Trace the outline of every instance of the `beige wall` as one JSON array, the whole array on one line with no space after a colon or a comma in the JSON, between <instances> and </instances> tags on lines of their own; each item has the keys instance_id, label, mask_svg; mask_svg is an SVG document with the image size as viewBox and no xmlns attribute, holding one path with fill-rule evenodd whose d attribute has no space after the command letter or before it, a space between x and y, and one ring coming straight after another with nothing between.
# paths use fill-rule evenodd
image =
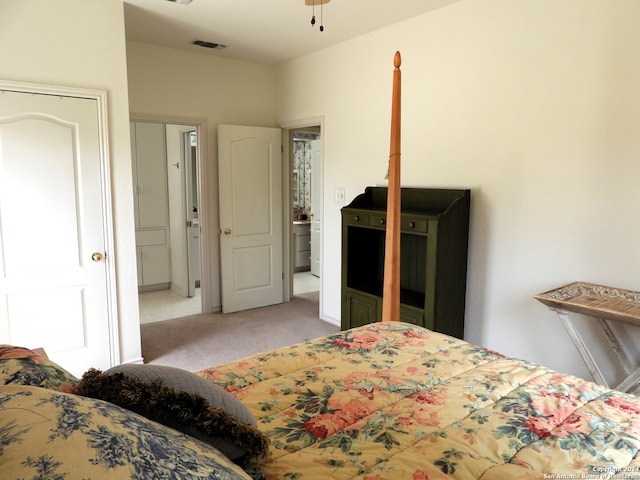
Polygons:
<instances>
[{"instance_id":1,"label":"beige wall","mask_svg":"<svg viewBox=\"0 0 640 480\"><path fill-rule=\"evenodd\" d=\"M140 336L139 332L133 211L128 120L128 106L123 11L122 0L1 0L0 5L0 78L7 80L104 90L108 93L109 145L111 164L115 245L121 361L134 361L140 359Z\"/></svg>"},{"instance_id":2,"label":"beige wall","mask_svg":"<svg viewBox=\"0 0 640 480\"><path fill-rule=\"evenodd\" d=\"M219 310L221 305L220 290L219 238L217 233L219 225L217 154L217 127L219 123L276 127L275 83L276 77L275 67L225 59L211 55L199 54L134 42L127 42L127 55L130 109L132 116L141 119L165 119L172 123L182 119L200 119L205 123L206 129L202 184L207 190L208 201L203 219L209 223L209 242L203 245L210 262L209 293L213 310Z\"/></svg>"},{"instance_id":3,"label":"beige wall","mask_svg":"<svg viewBox=\"0 0 640 480\"><path fill-rule=\"evenodd\" d=\"M640 2L629 0L606 2L599 0L465 0L436 11L293 61L280 67L278 83L278 119L282 121L324 115L324 282L326 315L340 317L340 207L333 202L335 186L346 186L349 200L369 185L384 184L389 144L389 126L393 53L399 49L403 55L402 172L404 186L472 188L472 205L466 327L467 340L574 373L589 376L555 315L532 298L534 294L577 280L640 290L640 194L637 187L640 176L640 93L640 64L638 60Z\"/></svg>"},{"instance_id":4,"label":"beige wall","mask_svg":"<svg viewBox=\"0 0 640 480\"><path fill-rule=\"evenodd\" d=\"M310 118L324 118L324 190L323 311L328 320L340 319L340 206L332 203L335 186L346 186L349 200L369 185L384 184L388 149L392 60L395 49L403 54L403 183L407 186L464 187L473 188L466 328L467 340L584 376L588 375L554 314L532 299L533 294L577 279L639 290L640 204L636 187L640 172L640 136L636 133L640 120L640 65L636 59L640 33L633 22L640 17L640 3L635 0L596 0L467 0L277 67L266 67L133 43L125 45L121 0L3 0L0 4L0 78L100 89L108 91L119 296L123 361L139 357L139 339L128 124L130 102L133 114L204 119L207 125L208 185L217 186L215 126L222 122L270 126ZM211 196L209 221L217 226L217 193ZM639 336L629 328L630 338Z\"/></svg>"}]
</instances>

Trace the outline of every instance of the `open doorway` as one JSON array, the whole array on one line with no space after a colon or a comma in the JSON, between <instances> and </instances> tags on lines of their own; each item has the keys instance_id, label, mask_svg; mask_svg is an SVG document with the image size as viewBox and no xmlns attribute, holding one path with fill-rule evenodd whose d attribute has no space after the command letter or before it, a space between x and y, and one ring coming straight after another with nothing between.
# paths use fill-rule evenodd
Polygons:
<instances>
[{"instance_id":1,"label":"open doorway","mask_svg":"<svg viewBox=\"0 0 640 480\"><path fill-rule=\"evenodd\" d=\"M322 168L321 129L319 125L300 127L289 130L289 138L291 193L291 211L292 225L291 260L293 281L292 292L294 297L303 297L319 301L321 285L321 214L322 192L321 188Z\"/></svg>"},{"instance_id":2,"label":"open doorway","mask_svg":"<svg viewBox=\"0 0 640 480\"><path fill-rule=\"evenodd\" d=\"M138 260L138 276L139 310L141 324L203 313L201 282L200 212L201 208L199 181L200 162L199 131L198 125L133 122L132 151L136 197L136 241ZM146 208L153 212L153 221L145 221L145 195L160 192ZM142 134L146 125L151 125L157 134L152 136ZM166 212L159 216L158 211Z\"/></svg>"}]
</instances>

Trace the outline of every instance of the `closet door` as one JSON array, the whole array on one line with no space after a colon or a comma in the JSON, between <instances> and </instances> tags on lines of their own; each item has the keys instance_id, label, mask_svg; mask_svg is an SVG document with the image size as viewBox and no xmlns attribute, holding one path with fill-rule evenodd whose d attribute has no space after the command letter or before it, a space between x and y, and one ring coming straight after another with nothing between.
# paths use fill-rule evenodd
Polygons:
<instances>
[{"instance_id":1,"label":"closet door","mask_svg":"<svg viewBox=\"0 0 640 480\"><path fill-rule=\"evenodd\" d=\"M118 362L118 357L111 292L112 264L109 251L110 195L108 184L108 158L100 137L107 138L101 119L101 99L12 91L3 91L0 95L0 271L0 342L32 348L43 347L52 359L78 376L91 367L105 369Z\"/></svg>"}]
</instances>

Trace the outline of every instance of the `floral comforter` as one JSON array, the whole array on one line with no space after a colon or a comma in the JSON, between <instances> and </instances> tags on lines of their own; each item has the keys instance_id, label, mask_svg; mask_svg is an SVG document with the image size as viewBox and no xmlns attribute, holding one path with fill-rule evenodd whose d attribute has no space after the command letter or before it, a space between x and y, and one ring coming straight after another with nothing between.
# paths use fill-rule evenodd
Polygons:
<instances>
[{"instance_id":1,"label":"floral comforter","mask_svg":"<svg viewBox=\"0 0 640 480\"><path fill-rule=\"evenodd\" d=\"M640 399L574 377L563 375L541 366L510 358L456 339L405 323L393 322L372 324L308 342L249 357L244 360L198 372L202 376L222 386L245 403L271 441L270 457L261 464L267 479L321 480L326 479L401 480L449 479L640 478Z\"/></svg>"}]
</instances>

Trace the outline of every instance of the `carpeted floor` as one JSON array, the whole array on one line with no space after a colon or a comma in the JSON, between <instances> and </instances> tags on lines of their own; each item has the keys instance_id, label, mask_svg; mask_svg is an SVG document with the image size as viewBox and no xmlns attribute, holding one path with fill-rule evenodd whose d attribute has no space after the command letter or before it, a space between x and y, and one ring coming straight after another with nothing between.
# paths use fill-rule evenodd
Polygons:
<instances>
[{"instance_id":1,"label":"carpeted floor","mask_svg":"<svg viewBox=\"0 0 640 480\"><path fill-rule=\"evenodd\" d=\"M191 371L195 371L242 358L251 354L312 339L339 331L340 327L318 319L318 292L296 295L291 302L230 314L201 314L141 325L142 351L145 363L173 366Z\"/></svg>"}]
</instances>

